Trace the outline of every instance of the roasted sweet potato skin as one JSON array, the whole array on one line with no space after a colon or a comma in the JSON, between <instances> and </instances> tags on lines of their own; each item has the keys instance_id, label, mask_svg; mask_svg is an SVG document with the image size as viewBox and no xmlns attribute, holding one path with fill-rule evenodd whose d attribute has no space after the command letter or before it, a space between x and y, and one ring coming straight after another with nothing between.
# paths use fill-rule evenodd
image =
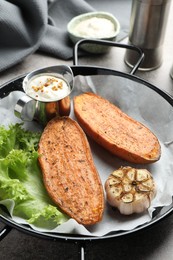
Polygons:
<instances>
[{"instance_id":1,"label":"roasted sweet potato skin","mask_svg":"<svg viewBox=\"0 0 173 260\"><path fill-rule=\"evenodd\" d=\"M145 164L154 162L160 159L161 153L161 148L158 139L149 129L139 122L130 117L122 111L116 106L100 96L93 93L84 93L74 98L74 112L77 119L79 123L87 134L97 142L112 153L121 158L129 162L140 164Z\"/></svg>"},{"instance_id":2,"label":"roasted sweet potato skin","mask_svg":"<svg viewBox=\"0 0 173 260\"><path fill-rule=\"evenodd\" d=\"M81 224L86 225L93 225L101 220L104 208L104 198L103 187L100 178L93 161L89 144L85 134L78 123L68 117L57 118L59 117L53 119L48 123L43 132L39 144L39 162L43 175L43 180L48 193L54 202L67 214Z\"/></svg>"}]
</instances>

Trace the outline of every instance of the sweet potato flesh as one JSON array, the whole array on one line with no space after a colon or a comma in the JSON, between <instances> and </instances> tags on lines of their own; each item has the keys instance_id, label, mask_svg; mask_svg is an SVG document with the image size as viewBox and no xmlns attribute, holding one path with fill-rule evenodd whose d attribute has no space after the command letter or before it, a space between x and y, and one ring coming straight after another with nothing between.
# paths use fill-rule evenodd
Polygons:
<instances>
[{"instance_id":1,"label":"sweet potato flesh","mask_svg":"<svg viewBox=\"0 0 173 260\"><path fill-rule=\"evenodd\" d=\"M98 143L111 152L121 158L134 163L150 163L159 160L161 152L160 146L159 142L157 138L149 129L139 122L130 117L113 104L107 100L95 94L91 93L84 93L74 98L74 109L75 115L78 121L86 133L91 137Z\"/></svg>"},{"instance_id":2,"label":"sweet potato flesh","mask_svg":"<svg viewBox=\"0 0 173 260\"><path fill-rule=\"evenodd\" d=\"M86 137L80 126L73 120L68 117L64 117L60 118L55 118L50 121L46 127L41 137L38 151L40 155L39 160L43 175L44 184L50 196L53 200L62 210L79 223L86 225L91 225L96 223L101 220L103 212L104 204L103 188L97 171L94 165L89 145Z\"/></svg>"}]
</instances>

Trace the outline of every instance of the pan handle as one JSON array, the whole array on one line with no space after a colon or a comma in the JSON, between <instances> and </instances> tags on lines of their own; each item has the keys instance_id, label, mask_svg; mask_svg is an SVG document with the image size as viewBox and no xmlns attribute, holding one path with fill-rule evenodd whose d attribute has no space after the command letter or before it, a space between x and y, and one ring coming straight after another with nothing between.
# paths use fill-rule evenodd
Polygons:
<instances>
[{"instance_id":1,"label":"pan handle","mask_svg":"<svg viewBox=\"0 0 173 260\"><path fill-rule=\"evenodd\" d=\"M84 39L83 39L81 40L79 40L75 45L73 51L73 63L74 65L78 65L78 50L80 45L88 43L91 44L98 44L102 45L118 47L133 50L139 53L139 58L138 60L130 72L131 75L135 74L135 73L138 69L144 58L144 54L141 49L136 46L132 45L119 43L111 41L103 40Z\"/></svg>"},{"instance_id":2,"label":"pan handle","mask_svg":"<svg viewBox=\"0 0 173 260\"><path fill-rule=\"evenodd\" d=\"M81 260L85 260L85 253L86 255L85 248L86 247L85 243L79 243L78 246L78 259Z\"/></svg>"},{"instance_id":3,"label":"pan handle","mask_svg":"<svg viewBox=\"0 0 173 260\"><path fill-rule=\"evenodd\" d=\"M12 227L11 227L7 225L6 226L1 229L3 230L0 230L0 241L5 237L7 236L10 231L11 231Z\"/></svg>"}]
</instances>

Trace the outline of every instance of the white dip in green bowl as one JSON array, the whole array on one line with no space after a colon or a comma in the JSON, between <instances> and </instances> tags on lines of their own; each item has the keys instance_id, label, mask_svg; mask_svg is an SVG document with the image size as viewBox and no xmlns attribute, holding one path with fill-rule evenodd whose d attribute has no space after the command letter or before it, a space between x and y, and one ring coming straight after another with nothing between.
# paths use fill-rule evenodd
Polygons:
<instances>
[{"instance_id":1,"label":"white dip in green bowl","mask_svg":"<svg viewBox=\"0 0 173 260\"><path fill-rule=\"evenodd\" d=\"M102 40L115 41L118 34L120 30L120 26L119 22L112 14L105 12L90 12L75 17L68 23L67 28L69 35L70 38L74 44L78 41L82 39L89 39ZM101 53L106 52L109 48L109 47L101 45L95 44L85 44L81 46L81 48L89 52L94 53Z\"/></svg>"}]
</instances>

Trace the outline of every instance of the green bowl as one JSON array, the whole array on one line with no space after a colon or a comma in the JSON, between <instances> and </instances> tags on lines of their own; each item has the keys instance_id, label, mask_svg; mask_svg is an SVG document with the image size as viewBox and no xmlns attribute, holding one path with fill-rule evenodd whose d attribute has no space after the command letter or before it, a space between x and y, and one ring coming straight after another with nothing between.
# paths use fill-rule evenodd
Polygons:
<instances>
[{"instance_id":1,"label":"green bowl","mask_svg":"<svg viewBox=\"0 0 173 260\"><path fill-rule=\"evenodd\" d=\"M111 41L115 41L117 36L119 33L120 29L120 25L118 20L111 14L107 12L88 12L90 13L85 13L81 15L75 17L68 23L67 28L68 33L71 40L74 44L80 40L85 39L106 40ZM87 31L82 32L76 31L76 26L78 26L81 22L85 22L89 19L93 19L94 18L91 23L98 22L98 18L103 18L107 20L112 25L113 29L113 31L109 34L111 35L107 35L107 31L105 31L101 32L101 35L93 34L92 35L92 30L87 35ZM88 52L93 53L103 53L107 52L110 48L111 47L95 44L90 44L86 43L86 44L81 45L80 48ZM91 24L96 27L97 25ZM94 27L90 28L93 29L93 28Z\"/></svg>"}]
</instances>

